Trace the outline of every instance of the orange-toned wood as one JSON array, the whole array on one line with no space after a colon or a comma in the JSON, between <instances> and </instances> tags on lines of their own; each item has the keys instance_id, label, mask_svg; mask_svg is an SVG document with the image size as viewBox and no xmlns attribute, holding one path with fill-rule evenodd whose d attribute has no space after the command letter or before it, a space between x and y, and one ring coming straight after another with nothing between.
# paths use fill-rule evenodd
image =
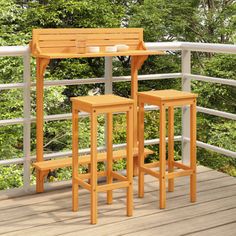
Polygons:
<instances>
[{"instance_id":1,"label":"orange-toned wood","mask_svg":"<svg viewBox=\"0 0 236 236\"><path fill-rule=\"evenodd\" d=\"M168 172L171 173L174 171L174 107L172 106L171 105L168 109ZM168 179L168 190L169 192L173 192L174 190L174 179L170 179L169 181Z\"/></svg>"},{"instance_id":2,"label":"orange-toned wood","mask_svg":"<svg viewBox=\"0 0 236 236\"><path fill-rule=\"evenodd\" d=\"M74 182L75 181L76 184L77 182L77 187L79 185L84 188L90 191L91 191L91 184L87 183L82 179L78 178L75 178Z\"/></svg>"},{"instance_id":3,"label":"orange-toned wood","mask_svg":"<svg viewBox=\"0 0 236 236\"><path fill-rule=\"evenodd\" d=\"M37 126L36 133L36 140L37 138L36 147L36 158L37 162L39 162L43 161L43 100L44 94L43 90L44 84L43 78L45 70L50 60L46 59L39 59L39 57L36 61L36 74L37 78L36 83L36 128ZM39 193L44 191L44 174L37 170L36 171L36 192Z\"/></svg>"},{"instance_id":4,"label":"orange-toned wood","mask_svg":"<svg viewBox=\"0 0 236 236\"><path fill-rule=\"evenodd\" d=\"M138 93L139 107L139 138L144 140L143 135L144 124L143 113L144 113L143 104L145 103L153 105L160 105L160 148L159 152L160 156L160 161L156 163L143 164L143 160L139 163L140 173L146 173L151 175L159 179L160 187L160 208L166 208L166 196L165 179L168 178L168 187L169 191L174 191L174 178L184 176L190 176L190 196L191 202L196 202L196 99L197 95L192 93L188 93L180 91L170 90L164 90L160 91L140 92ZM186 105L190 105L190 111L191 115L190 120L191 127L190 142L191 147L190 160L190 166L174 161L174 106L177 104ZM169 125L168 130L168 154L168 172L166 172L166 146L165 142L166 136L166 114L165 116L167 106L169 111L168 116L168 121ZM139 175L139 195L143 190L143 182L142 177L143 176ZM139 139L139 156L142 157L143 153L143 141ZM149 169L159 166L159 171ZM174 171L174 167L181 169L181 171Z\"/></svg>"},{"instance_id":5,"label":"orange-toned wood","mask_svg":"<svg viewBox=\"0 0 236 236\"><path fill-rule=\"evenodd\" d=\"M189 170L192 168L184 164L178 162L174 162L174 166L181 169L185 170Z\"/></svg>"},{"instance_id":6,"label":"orange-toned wood","mask_svg":"<svg viewBox=\"0 0 236 236\"><path fill-rule=\"evenodd\" d=\"M80 29L73 28L69 29L34 29L32 33L32 40L30 44L32 55L37 58L37 117L37 161L43 161L43 73L47 65L51 59L76 58L101 57L110 56L133 56L132 71L132 98L137 99L137 95L136 94L138 90L137 81L137 74L143 63L149 55L156 55L165 54L161 51L152 51L146 50L143 41L143 29L139 28L117 28ZM129 46L129 50L125 52L115 52L113 53L105 52L105 47L108 45L113 45L116 44L126 44ZM134 147L137 147L137 111L134 109ZM98 53L88 53L88 46L100 46L101 51ZM37 192L43 192L43 184L42 180L39 180L39 174L37 174ZM137 159L138 158L134 158L134 172L137 176ZM137 103L135 105L136 108Z\"/></svg>"},{"instance_id":7,"label":"orange-toned wood","mask_svg":"<svg viewBox=\"0 0 236 236\"><path fill-rule=\"evenodd\" d=\"M190 106L190 144L190 166L193 171L192 175L190 177L190 194L191 202L195 202L196 200L196 99L194 99L194 103Z\"/></svg>"},{"instance_id":8,"label":"orange-toned wood","mask_svg":"<svg viewBox=\"0 0 236 236\"><path fill-rule=\"evenodd\" d=\"M136 59L137 58L133 57L131 59L131 98L134 99L134 120L133 141L133 147L135 148L139 145L137 144L138 138L138 127L137 129L138 123L137 118L138 114L137 107L137 101L138 83L138 68L134 65L136 65ZM137 176L138 174L138 157L133 160L133 172L134 176Z\"/></svg>"},{"instance_id":9,"label":"orange-toned wood","mask_svg":"<svg viewBox=\"0 0 236 236\"><path fill-rule=\"evenodd\" d=\"M71 48L73 48L75 53L77 53L77 47L81 47L82 40L86 42L82 47L93 46L102 46L120 44L126 44L132 47L132 49L138 48L139 43L143 41L143 29L127 28L122 28L92 29L86 28L88 29L33 29L33 36L31 46L32 52L34 56L37 56L49 52L53 52L49 50L55 48L59 50L64 49L58 52L65 53L71 53ZM86 52L86 47L84 51Z\"/></svg>"},{"instance_id":10,"label":"orange-toned wood","mask_svg":"<svg viewBox=\"0 0 236 236\"><path fill-rule=\"evenodd\" d=\"M87 58L96 57L115 56L132 56L136 58L141 57L145 57L151 55L163 55L164 53L160 51L140 50L136 50L134 49L123 52L108 52L102 51L98 53L75 53L73 52L74 48L70 47L65 50L65 48L62 47L58 48L45 48L43 49L48 51L39 55L40 58L52 59L56 59L75 58ZM136 64L140 67L140 61Z\"/></svg>"},{"instance_id":11,"label":"orange-toned wood","mask_svg":"<svg viewBox=\"0 0 236 236\"><path fill-rule=\"evenodd\" d=\"M80 179L90 179L91 177L91 172L89 173L80 174L78 175ZM102 177L107 176L107 171L100 171L96 173L98 174L97 175L98 177Z\"/></svg>"},{"instance_id":12,"label":"orange-toned wood","mask_svg":"<svg viewBox=\"0 0 236 236\"><path fill-rule=\"evenodd\" d=\"M90 97L87 96L83 97L71 98L73 110L81 110L86 109L89 111L91 119L91 160L90 164L91 168L91 173L78 175L78 167L74 166L75 161L73 159L73 169L74 183L83 187L91 192L91 224L97 224L97 198L98 192L107 192L107 203L112 204L112 190L119 188L127 188L127 215L131 217L133 210L133 152L133 106L134 102L133 100L113 95L100 95L102 96ZM119 110L123 108L124 113L127 113L127 146L124 154L124 150L120 151L121 154L126 156L127 161L126 170L126 177L117 173L112 170L113 157L112 142L112 133L113 129L112 118L112 112L116 112L117 108ZM106 113L107 117L108 126L107 133L107 152L102 154L101 157L106 158L107 164L107 171L100 173L97 172L98 153L97 152L97 115ZM78 134L74 133L73 138L73 153L77 150L78 153ZM105 176L107 177L107 183L99 186L97 180L98 175ZM76 194L73 190L73 199L76 200ZM88 178L90 179L90 183L85 182L83 181ZM117 179L119 182L112 182L113 178ZM75 115L73 115L73 125L75 121ZM74 154L72 158L79 158ZM77 160L76 164L80 164L79 160ZM73 127L73 132L77 132L76 131Z\"/></svg>"},{"instance_id":13,"label":"orange-toned wood","mask_svg":"<svg viewBox=\"0 0 236 236\"><path fill-rule=\"evenodd\" d=\"M127 177L129 185L127 189L127 216L132 216L133 214L133 154L132 156L133 150L133 129L134 125L133 123L134 119L133 108L134 107L132 103L129 110L126 114L127 118L127 136L126 140L127 144L126 148L127 150L127 162L126 167Z\"/></svg>"},{"instance_id":14,"label":"orange-toned wood","mask_svg":"<svg viewBox=\"0 0 236 236\"><path fill-rule=\"evenodd\" d=\"M111 184L113 179L112 172L113 156L112 158L113 150L113 146L112 148L113 140L112 141L113 134L112 136L113 130L113 117L112 113L108 113L107 116L107 184ZM107 193L107 204L112 204L112 192L110 189Z\"/></svg>"},{"instance_id":15,"label":"orange-toned wood","mask_svg":"<svg viewBox=\"0 0 236 236\"><path fill-rule=\"evenodd\" d=\"M96 224L97 222L97 114L95 108L91 114L91 188L91 224Z\"/></svg>"},{"instance_id":16,"label":"orange-toned wood","mask_svg":"<svg viewBox=\"0 0 236 236\"><path fill-rule=\"evenodd\" d=\"M142 97L145 97L145 102L146 100L146 99L150 97L154 103L154 99L162 102L173 101L180 99L193 99L197 97L197 95L193 93L182 91L175 90L171 89L166 89L168 90L160 90L144 92L140 92L141 95L142 93Z\"/></svg>"},{"instance_id":17,"label":"orange-toned wood","mask_svg":"<svg viewBox=\"0 0 236 236\"><path fill-rule=\"evenodd\" d=\"M48 174L48 171L42 171L36 170L36 181L37 179L36 184L36 192L38 193L43 192L44 188L44 184L43 186L45 176Z\"/></svg>"},{"instance_id":18,"label":"orange-toned wood","mask_svg":"<svg viewBox=\"0 0 236 236\"><path fill-rule=\"evenodd\" d=\"M166 207L166 177L165 173L166 163L166 144L165 140L166 134L166 116L165 105L163 102L160 107L160 139L159 150L160 174L159 178L160 186L160 198L160 208L162 209Z\"/></svg>"},{"instance_id":19,"label":"orange-toned wood","mask_svg":"<svg viewBox=\"0 0 236 236\"><path fill-rule=\"evenodd\" d=\"M78 170L79 166L78 159L78 121L79 117L78 116L78 108L77 110L74 104L72 104L72 210L74 211L78 211L78 181L77 183L78 175Z\"/></svg>"},{"instance_id":20,"label":"orange-toned wood","mask_svg":"<svg viewBox=\"0 0 236 236\"><path fill-rule=\"evenodd\" d=\"M144 103L141 102L141 98L139 101L139 127L138 125L139 132L138 130L139 138L139 169L138 174L139 172L138 185L139 183L138 191L138 195L141 199L144 195L144 173L142 169L140 168L144 166Z\"/></svg>"},{"instance_id":21,"label":"orange-toned wood","mask_svg":"<svg viewBox=\"0 0 236 236\"><path fill-rule=\"evenodd\" d=\"M123 111L127 111L126 110L126 109L124 110L124 105L127 105L127 110L129 108L129 104L133 104L133 100L125 98L110 94L107 95L101 96L90 96L76 97L72 97L71 100L73 102L78 106L80 107L85 111L91 112L94 108L99 109L99 108L103 109L98 112L100 113L104 113L104 110L110 109L114 109L118 107L123 107Z\"/></svg>"},{"instance_id":22,"label":"orange-toned wood","mask_svg":"<svg viewBox=\"0 0 236 236\"><path fill-rule=\"evenodd\" d=\"M131 97L134 101L134 131L133 135L134 147L137 147L137 101L138 83L138 70L135 65L136 58L134 57L132 57L131 60Z\"/></svg>"},{"instance_id":23,"label":"orange-toned wood","mask_svg":"<svg viewBox=\"0 0 236 236\"><path fill-rule=\"evenodd\" d=\"M189 170L184 170L177 172L168 173L168 178L171 179L175 178L175 177L190 176L193 174L193 170L191 169Z\"/></svg>"},{"instance_id":24,"label":"orange-toned wood","mask_svg":"<svg viewBox=\"0 0 236 236\"><path fill-rule=\"evenodd\" d=\"M105 192L121 188L128 188L130 184L129 181L121 181L123 182L118 182L107 184L101 185L97 187L97 191L100 192Z\"/></svg>"},{"instance_id":25,"label":"orange-toned wood","mask_svg":"<svg viewBox=\"0 0 236 236\"><path fill-rule=\"evenodd\" d=\"M67 167L72 166L72 158L67 157L67 158L58 159L42 161L43 162L36 162L32 164L36 169L36 170L45 171L52 171L59 168ZM113 161L114 161L126 158L126 149L121 149L113 151ZM87 165L91 163L91 156L89 155L84 155L79 157L79 165ZM98 162L106 162L107 160L107 153L105 152L98 152L97 157ZM144 151L144 155L145 157L148 155L153 154L153 151L149 149L145 148ZM137 157L138 155L138 149L137 147L133 149L133 157Z\"/></svg>"},{"instance_id":26,"label":"orange-toned wood","mask_svg":"<svg viewBox=\"0 0 236 236\"><path fill-rule=\"evenodd\" d=\"M142 172L144 172L154 177L159 178L160 178L160 176L159 172L153 170L144 166L141 166L140 168Z\"/></svg>"},{"instance_id":27,"label":"orange-toned wood","mask_svg":"<svg viewBox=\"0 0 236 236\"><path fill-rule=\"evenodd\" d=\"M158 160L157 162L153 162L144 164L144 167L151 168L159 167L160 164Z\"/></svg>"},{"instance_id":28,"label":"orange-toned wood","mask_svg":"<svg viewBox=\"0 0 236 236\"><path fill-rule=\"evenodd\" d=\"M115 179L122 181L128 181L128 178L127 177L120 174L116 172L112 171L112 177Z\"/></svg>"}]
</instances>

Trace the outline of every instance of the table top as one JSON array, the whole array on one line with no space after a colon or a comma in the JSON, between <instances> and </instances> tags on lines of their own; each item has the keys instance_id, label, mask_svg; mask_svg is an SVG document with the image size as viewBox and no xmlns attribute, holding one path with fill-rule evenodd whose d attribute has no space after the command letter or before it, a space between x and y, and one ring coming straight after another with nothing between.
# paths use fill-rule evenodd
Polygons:
<instances>
[{"instance_id":1,"label":"table top","mask_svg":"<svg viewBox=\"0 0 236 236\"><path fill-rule=\"evenodd\" d=\"M107 94L109 95L90 96L86 96L74 97L70 98L71 101L83 104L86 106L95 108L96 107L103 107L115 105L129 105L134 103L133 99L126 98L118 96L111 94Z\"/></svg>"},{"instance_id":2,"label":"table top","mask_svg":"<svg viewBox=\"0 0 236 236\"><path fill-rule=\"evenodd\" d=\"M90 53L48 53L43 53L38 55L38 57L43 58L52 59L56 59L75 58L87 58L96 57L123 56L139 56L158 55L162 55L166 53L163 51L142 50L127 50L129 51L119 52L108 52Z\"/></svg>"}]
</instances>

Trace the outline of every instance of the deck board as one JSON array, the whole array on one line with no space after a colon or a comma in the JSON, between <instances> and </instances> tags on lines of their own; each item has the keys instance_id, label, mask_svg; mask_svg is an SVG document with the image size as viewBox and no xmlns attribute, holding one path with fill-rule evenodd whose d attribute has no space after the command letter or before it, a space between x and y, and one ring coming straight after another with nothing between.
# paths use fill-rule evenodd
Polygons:
<instances>
[{"instance_id":1,"label":"deck board","mask_svg":"<svg viewBox=\"0 0 236 236\"><path fill-rule=\"evenodd\" d=\"M98 225L90 225L89 216L90 212L89 193L85 190L80 190L79 195L80 211L77 213L71 212L71 189L69 188L49 192L10 199L0 201L0 235L66 235L70 236L75 235L79 232L83 235L153 235L157 233L161 235L221 235L225 231L224 236L229 235L236 235L235 221L236 207L236 179L219 172L200 166L198 168L197 203L192 204L189 200L189 177L176 178L175 191L171 193L167 193L167 207L164 211L158 208L159 189L157 181L153 178L149 176L145 176L145 195L143 199L137 198L137 180L135 177L134 192L134 204L135 208L133 217L126 217L126 211L125 207L126 199L124 190L118 190L114 191L114 203L111 205L106 205L106 195L103 193L99 194L98 221Z\"/></svg>"}]
</instances>

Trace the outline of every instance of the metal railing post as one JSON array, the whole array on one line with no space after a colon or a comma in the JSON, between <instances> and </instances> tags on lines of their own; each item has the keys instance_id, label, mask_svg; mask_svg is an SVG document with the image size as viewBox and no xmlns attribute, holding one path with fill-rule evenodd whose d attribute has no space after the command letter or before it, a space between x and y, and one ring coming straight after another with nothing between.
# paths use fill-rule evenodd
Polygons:
<instances>
[{"instance_id":1,"label":"metal railing post","mask_svg":"<svg viewBox=\"0 0 236 236\"><path fill-rule=\"evenodd\" d=\"M31 142L31 113L30 92L30 84L31 80L30 75L30 51L29 49L24 53L23 60L24 69L23 74L24 83L23 92L24 96L23 97L24 101L23 112L24 116L23 129L23 135L24 149L23 147L24 158L23 169L24 167L23 181L23 185L24 191L28 191L30 187L30 168Z\"/></svg>"},{"instance_id":2,"label":"metal railing post","mask_svg":"<svg viewBox=\"0 0 236 236\"><path fill-rule=\"evenodd\" d=\"M105 57L105 76L104 74L105 80L105 94L112 94L113 90L113 86L112 69L112 57ZM104 136L105 146L107 147L107 117L105 117L105 129Z\"/></svg>"},{"instance_id":3,"label":"metal railing post","mask_svg":"<svg viewBox=\"0 0 236 236\"><path fill-rule=\"evenodd\" d=\"M105 57L105 94L112 94L113 90L113 86L112 81L113 83L112 76L112 57Z\"/></svg>"},{"instance_id":4,"label":"metal railing post","mask_svg":"<svg viewBox=\"0 0 236 236\"><path fill-rule=\"evenodd\" d=\"M187 140L186 142L186 138L190 138L190 111L189 106L186 106L182 108L182 162L187 164L190 160L190 144ZM184 74L186 73L191 74L191 51L187 50L182 50L181 64L182 70L182 75L183 73L182 80L182 91L186 91L191 92L191 80L186 78L185 78Z\"/></svg>"}]
</instances>

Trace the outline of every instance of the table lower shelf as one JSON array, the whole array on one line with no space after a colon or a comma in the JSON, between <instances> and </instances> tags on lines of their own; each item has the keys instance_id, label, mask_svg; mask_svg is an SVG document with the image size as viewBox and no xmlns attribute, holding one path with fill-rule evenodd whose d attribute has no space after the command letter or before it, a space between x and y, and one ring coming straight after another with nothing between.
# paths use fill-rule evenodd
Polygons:
<instances>
[{"instance_id":1,"label":"table lower shelf","mask_svg":"<svg viewBox=\"0 0 236 236\"><path fill-rule=\"evenodd\" d=\"M68 157L66 158L51 160L46 160L41 162L37 162L33 163L33 165L37 170L42 171L51 171L55 169L61 168L68 167L72 166L72 158ZM117 150L113 151L113 160L115 161L117 160L126 158L126 149L119 149L121 150ZM79 156L79 165L87 165L91 163L91 156L89 155L82 155L84 156ZM99 162L106 162L107 157L107 153L105 152L99 152L97 156L98 163ZM149 149L145 149L144 151L144 155L146 156L150 154L153 154L153 151ZM138 148L134 148L133 155L135 157L139 156L138 155Z\"/></svg>"}]
</instances>

